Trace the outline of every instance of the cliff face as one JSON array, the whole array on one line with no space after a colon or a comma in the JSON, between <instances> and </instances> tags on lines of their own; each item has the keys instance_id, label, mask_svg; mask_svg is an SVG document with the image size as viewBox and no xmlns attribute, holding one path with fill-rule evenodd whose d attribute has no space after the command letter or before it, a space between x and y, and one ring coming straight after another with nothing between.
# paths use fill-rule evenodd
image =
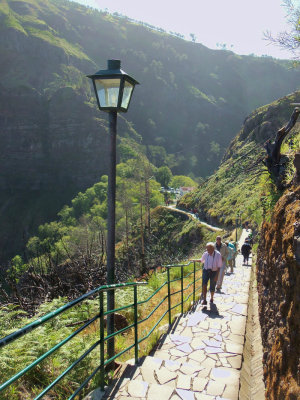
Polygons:
<instances>
[{"instance_id":1,"label":"cliff face","mask_svg":"<svg viewBox=\"0 0 300 400\"><path fill-rule=\"evenodd\" d=\"M300 189L299 185L286 191L276 204L272 221L263 224L258 252L257 275L259 298L259 307L264 353L264 374L266 389L266 400L295 400L300 398L300 312L300 277L299 270L300 266L295 257L296 252L294 236L294 224L300 221Z\"/></svg>"}]
</instances>

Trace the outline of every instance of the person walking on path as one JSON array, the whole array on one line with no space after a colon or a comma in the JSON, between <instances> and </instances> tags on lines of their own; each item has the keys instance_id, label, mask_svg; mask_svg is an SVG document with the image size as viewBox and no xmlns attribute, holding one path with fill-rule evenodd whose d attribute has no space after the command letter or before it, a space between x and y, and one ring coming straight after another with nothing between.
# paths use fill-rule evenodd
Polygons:
<instances>
[{"instance_id":1,"label":"person walking on path","mask_svg":"<svg viewBox=\"0 0 300 400\"><path fill-rule=\"evenodd\" d=\"M202 286L202 298L203 296L202 304L207 306L207 302L206 298L207 294L207 289L208 281L210 281L210 303L213 303L213 299L215 288L219 273L220 269L222 266L222 259L221 255L219 251L215 250L215 247L214 243L210 242L206 246L206 252L202 255L201 262L203 263Z\"/></svg>"},{"instance_id":2,"label":"person walking on path","mask_svg":"<svg viewBox=\"0 0 300 400\"><path fill-rule=\"evenodd\" d=\"M227 258L228 264L230 267L230 272L232 273L234 272L233 268L235 267L235 263L236 249L235 244L236 243L227 241L225 242L228 248L228 254Z\"/></svg>"},{"instance_id":3,"label":"person walking on path","mask_svg":"<svg viewBox=\"0 0 300 400\"><path fill-rule=\"evenodd\" d=\"M249 256L252 249L248 239L245 239L245 243L243 244L241 248L241 252L243 256L243 264L246 265L244 264L248 265Z\"/></svg>"},{"instance_id":4,"label":"person walking on path","mask_svg":"<svg viewBox=\"0 0 300 400\"><path fill-rule=\"evenodd\" d=\"M217 291L219 291L221 290L223 281L227 266L228 248L226 244L222 242L222 240L221 236L217 236L216 239L215 249L219 252L220 252L222 259L222 266L219 273L217 283Z\"/></svg>"},{"instance_id":5,"label":"person walking on path","mask_svg":"<svg viewBox=\"0 0 300 400\"><path fill-rule=\"evenodd\" d=\"M210 288L209 286L210 294L210 303L213 303L214 292L220 269L222 265L222 259L221 255L219 251L215 250L215 244L212 242L208 242L206 245L206 250L203 254L200 260L193 260L191 261L201 262L203 263L202 284L202 305L207 305L207 299L206 301L207 293L207 289L208 281L210 281Z\"/></svg>"}]
</instances>

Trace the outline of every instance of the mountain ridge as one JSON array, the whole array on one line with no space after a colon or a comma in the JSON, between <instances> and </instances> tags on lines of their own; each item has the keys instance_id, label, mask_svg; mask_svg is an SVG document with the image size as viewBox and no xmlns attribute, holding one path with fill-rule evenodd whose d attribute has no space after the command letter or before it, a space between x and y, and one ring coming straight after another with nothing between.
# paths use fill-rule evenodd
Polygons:
<instances>
[{"instance_id":1,"label":"mountain ridge","mask_svg":"<svg viewBox=\"0 0 300 400\"><path fill-rule=\"evenodd\" d=\"M300 70L288 70L289 64L278 60L239 56L227 51L207 49L202 45L147 28L125 18L120 18L63 0L0 0L0 52L1 56L0 75L0 123L1 173L0 184L2 204L7 204L6 213L2 213L3 260L8 247L13 248L12 255L16 253L41 223L54 219L58 210L80 191L92 186L101 175L107 173L107 122L105 116L97 110L94 96L86 75L100 69L108 58L120 58L124 69L142 83L135 92L128 113L119 118L118 145L124 137L130 137L139 142L143 141L144 151L155 166L169 165L174 174L205 176L213 172L221 159L225 149L247 114L255 105L264 104L294 89L299 84ZM47 198L47 206L42 205Z\"/></svg>"}]
</instances>

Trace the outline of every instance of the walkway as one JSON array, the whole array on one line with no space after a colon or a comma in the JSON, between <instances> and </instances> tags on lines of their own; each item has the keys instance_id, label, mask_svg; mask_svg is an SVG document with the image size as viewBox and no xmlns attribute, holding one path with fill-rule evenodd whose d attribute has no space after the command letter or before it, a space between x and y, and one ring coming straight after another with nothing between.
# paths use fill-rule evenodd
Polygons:
<instances>
[{"instance_id":1,"label":"walkway","mask_svg":"<svg viewBox=\"0 0 300 400\"><path fill-rule=\"evenodd\" d=\"M245 338L245 331L251 271L251 266L242 266L242 256L238 254L234 273L225 276L221 294L215 293L215 304L205 307L198 305L195 310L179 318L170 333L163 335L155 351L148 357L143 358L138 366L127 365L121 378L114 386L109 388L102 399L114 399L123 400L127 399L172 400L237 400L239 396L240 378ZM248 234L244 229L239 243L243 243ZM89 398L100 399L101 397L87 397Z\"/></svg>"},{"instance_id":2,"label":"walkway","mask_svg":"<svg viewBox=\"0 0 300 400\"><path fill-rule=\"evenodd\" d=\"M214 231L222 231L222 229L218 227L213 226L203 221L202 222L199 218L198 219L194 213L186 211L176 208L176 206L175 205L172 205L168 206L164 206L162 207L168 208L187 215L191 218L195 219L201 224Z\"/></svg>"}]
</instances>

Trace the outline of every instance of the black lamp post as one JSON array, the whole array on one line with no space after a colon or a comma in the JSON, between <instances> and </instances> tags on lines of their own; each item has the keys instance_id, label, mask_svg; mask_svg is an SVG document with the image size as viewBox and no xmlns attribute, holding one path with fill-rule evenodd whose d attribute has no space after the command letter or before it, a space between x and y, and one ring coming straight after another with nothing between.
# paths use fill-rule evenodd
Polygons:
<instances>
[{"instance_id":1,"label":"black lamp post","mask_svg":"<svg viewBox=\"0 0 300 400\"><path fill-rule=\"evenodd\" d=\"M238 238L237 236L237 232L240 219L240 213L238 210L236 218L236 243Z\"/></svg>"},{"instance_id":2,"label":"black lamp post","mask_svg":"<svg viewBox=\"0 0 300 400\"><path fill-rule=\"evenodd\" d=\"M117 112L127 112L135 85L139 83L136 80L120 69L121 65L120 60L108 60L107 70L101 70L92 75L88 75L88 78L92 79L98 106L100 110L109 112L109 125L110 139L109 160L108 183L108 210L107 227L108 231L107 236L107 284L111 284L115 283L115 212L116 190L116 146L117 124ZM115 307L114 296L114 291L112 290L107 292L107 309L112 311ZM114 332L114 315L110 314L107 319L107 330L108 336ZM109 359L114 356L114 337L108 341L108 346L107 350Z\"/></svg>"}]
</instances>

